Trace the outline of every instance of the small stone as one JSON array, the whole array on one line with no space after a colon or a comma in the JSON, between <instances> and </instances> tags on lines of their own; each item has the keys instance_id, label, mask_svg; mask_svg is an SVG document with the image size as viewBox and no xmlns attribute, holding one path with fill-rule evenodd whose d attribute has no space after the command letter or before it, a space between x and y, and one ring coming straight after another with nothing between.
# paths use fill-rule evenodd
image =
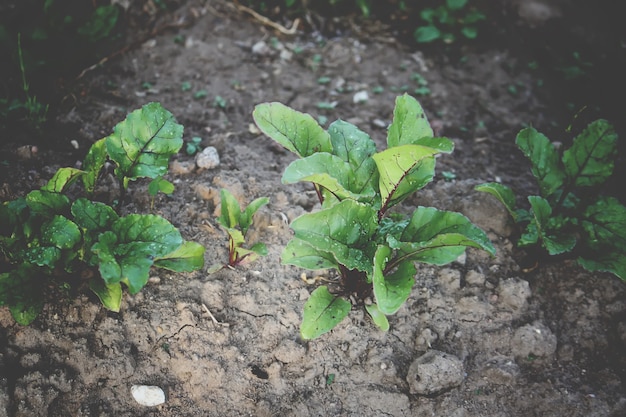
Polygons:
<instances>
[{"instance_id":1,"label":"small stone","mask_svg":"<svg viewBox=\"0 0 626 417\"><path fill-rule=\"evenodd\" d=\"M206 169L212 169L217 167L220 163L219 155L217 150L215 147L209 146L204 148L201 152L197 154L196 159L196 164L199 168Z\"/></svg>"},{"instance_id":2,"label":"small stone","mask_svg":"<svg viewBox=\"0 0 626 417\"><path fill-rule=\"evenodd\" d=\"M412 394L431 395L453 387L459 386L462 382L465 374L462 361L455 356L447 353L435 350L431 350L418 358L411 364L406 377Z\"/></svg>"},{"instance_id":3,"label":"small stone","mask_svg":"<svg viewBox=\"0 0 626 417\"><path fill-rule=\"evenodd\" d=\"M511 349L515 357L522 358L528 358L533 356L538 357L550 357L556 352L557 346L557 338L548 327L537 321L532 324L529 324L517 329L511 341Z\"/></svg>"},{"instance_id":4,"label":"small stone","mask_svg":"<svg viewBox=\"0 0 626 417\"><path fill-rule=\"evenodd\" d=\"M256 55L258 55L265 56L270 54L271 53L271 49L267 44L265 41L259 41L252 46L252 53Z\"/></svg>"},{"instance_id":5,"label":"small stone","mask_svg":"<svg viewBox=\"0 0 626 417\"><path fill-rule=\"evenodd\" d=\"M133 397L140 405L147 406L156 406L165 403L165 396L164 392L161 388L156 386L138 385L133 385L131 388L131 393Z\"/></svg>"},{"instance_id":6,"label":"small stone","mask_svg":"<svg viewBox=\"0 0 626 417\"><path fill-rule=\"evenodd\" d=\"M354 94L353 99L353 103L360 103L368 101L369 97L368 92L364 90L362 91L360 91Z\"/></svg>"}]
</instances>

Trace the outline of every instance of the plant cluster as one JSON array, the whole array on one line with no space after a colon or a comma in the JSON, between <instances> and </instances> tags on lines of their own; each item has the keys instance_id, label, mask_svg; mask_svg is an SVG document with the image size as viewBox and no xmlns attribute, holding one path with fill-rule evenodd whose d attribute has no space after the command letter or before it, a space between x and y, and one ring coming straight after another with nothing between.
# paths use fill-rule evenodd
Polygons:
<instances>
[{"instance_id":1,"label":"plant cluster","mask_svg":"<svg viewBox=\"0 0 626 417\"><path fill-rule=\"evenodd\" d=\"M612 174L617 153L617 135L613 127L605 120L601 119L591 123L574 139L571 147L560 153L545 135L532 128L523 129L517 136L516 143L519 148L530 161L532 166L531 170L538 182L541 195L528 197L530 210L516 208L516 199L512 190L507 186L497 183L488 183L478 186L477 190L492 194L505 206L512 217L521 227L523 231L517 245L522 247L541 248L549 255L567 254L577 259L578 263L590 271L608 271L626 281L626 208L617 199L600 195L601 187Z\"/></svg>"},{"instance_id":2,"label":"plant cluster","mask_svg":"<svg viewBox=\"0 0 626 417\"><path fill-rule=\"evenodd\" d=\"M86 155L81 168L60 168L44 187L29 192L26 196L0 204L0 306L8 305L15 320L25 326L34 320L58 286L67 287L69 276L88 278L90 287L108 310L120 311L123 283L131 294L137 293L148 281L150 268L154 266L180 272L197 270L204 265L204 248L197 243L185 241L176 227L162 217L151 214L135 214L121 215L119 211L130 182L142 178L152 178L157 190L163 187L161 177L167 173L169 160L183 145L182 135L183 127L175 121L173 116L158 103L150 103L131 113L121 122L116 125L112 134L94 143ZM120 195L116 207L94 200L94 193L100 175L106 164L114 165L114 175L120 185ZM81 184L84 197L75 198L81 191Z\"/></svg>"},{"instance_id":3,"label":"plant cluster","mask_svg":"<svg viewBox=\"0 0 626 417\"><path fill-rule=\"evenodd\" d=\"M282 262L313 270L332 268L339 272L338 290L332 294L328 286L321 286L314 290L304 308L301 334L304 339L315 338L330 330L348 316L352 307L351 300L364 307L377 325L385 331L390 326L386 316L395 313L409 297L417 272L415 262L442 265L455 261L468 247L480 248L492 254L496 251L484 232L459 213L443 211L430 207L417 207L409 217L391 209L433 180L437 154L453 152L453 142L446 138L435 137L421 106L414 98L406 94L397 98L392 123L388 130L387 149L378 152L374 141L367 134L348 122L337 120L325 131L310 115L299 112L279 103L258 104L253 113L254 120L261 131L284 147L300 157L286 168L282 178L283 183L312 182L321 203L321 210L303 215L293 221L291 227L295 234L282 253Z\"/></svg>"},{"instance_id":4,"label":"plant cluster","mask_svg":"<svg viewBox=\"0 0 626 417\"><path fill-rule=\"evenodd\" d=\"M421 19L426 22L426 25L419 26L414 33L415 40L420 43L428 43L440 40L446 43L452 43L457 39L458 33L462 34L466 39L476 39L478 32L476 24L481 21L486 19L485 15L479 11L473 8L466 8L468 0L445 0L445 3L435 8L426 8L420 11L420 15Z\"/></svg>"},{"instance_id":5,"label":"plant cluster","mask_svg":"<svg viewBox=\"0 0 626 417\"><path fill-rule=\"evenodd\" d=\"M229 256L228 263L224 265L218 264L211 267L208 272L213 273L226 267L233 268L246 262L251 262L257 259L258 257L267 255L267 249L265 244L261 242L257 242L249 248L245 248L246 239L246 235L253 222L253 217L258 210L270 201L267 197L258 198L253 201L243 210L235 197L226 189L220 190L221 204L221 210L220 215L217 220L227 233L229 238Z\"/></svg>"}]
</instances>

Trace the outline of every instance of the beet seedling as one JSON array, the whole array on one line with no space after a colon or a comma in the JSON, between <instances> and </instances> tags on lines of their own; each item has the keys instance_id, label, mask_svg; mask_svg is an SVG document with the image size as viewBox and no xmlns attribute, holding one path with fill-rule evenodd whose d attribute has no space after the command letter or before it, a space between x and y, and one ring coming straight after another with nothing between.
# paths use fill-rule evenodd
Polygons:
<instances>
[{"instance_id":1,"label":"beet seedling","mask_svg":"<svg viewBox=\"0 0 626 417\"><path fill-rule=\"evenodd\" d=\"M311 117L279 103L257 104L253 114L254 120L262 132L300 157L287 167L282 178L283 183L290 184L303 181L313 183L321 203L321 210L298 217L290 224L296 235L282 252L282 262L313 270L332 268L338 270L341 280L332 293L327 285L314 290L304 308L301 334L304 339L315 338L332 329L348 315L352 307L351 298L365 308L375 323L384 331L390 327L386 316L395 313L409 297L417 272L415 261L442 266L455 260L469 247L479 248L494 254L495 250L485 233L461 214L428 207L418 207L409 218L393 212L392 208L433 180L436 154L453 152L453 143L448 139L435 137L420 104L407 94L397 97L393 121L388 131L387 149L377 152L375 143L367 134L351 124L341 120L333 122L326 131Z\"/></svg>"},{"instance_id":2,"label":"beet seedling","mask_svg":"<svg viewBox=\"0 0 626 417\"><path fill-rule=\"evenodd\" d=\"M111 206L91 199L98 179L107 161L115 166L114 174L120 184L119 208L130 182L142 178L153 178L150 188L167 189L167 182L160 177L167 173L169 158L181 148L183 127L175 121L173 115L156 103L150 103L129 114L126 119L116 125L112 134L94 143L83 161L82 169L60 168L42 189L29 192L25 197L0 204L0 302L0 306L8 305L14 319L22 325L28 325L37 317L45 302L53 296L55 287L65 287L71 277L88 279L90 289L96 294L108 310L120 311L123 283L132 295L136 293L148 282L150 268L154 266L178 272L189 272L202 268L204 261L204 247L194 242L185 241L178 230L164 218L155 215L131 214L123 216ZM80 183L86 196L71 200L79 190L69 190Z\"/></svg>"},{"instance_id":3,"label":"beet seedling","mask_svg":"<svg viewBox=\"0 0 626 417\"><path fill-rule=\"evenodd\" d=\"M233 268L244 263L251 262L261 256L267 255L267 249L264 243L258 242L253 245L249 248L243 248L246 241L246 235L253 222L254 214L263 206L268 204L269 200L266 196L253 200L243 211L238 201L228 190L222 189L220 193L221 201L221 213L217 220L227 233L229 238L228 249L229 247L229 258L227 264L218 264L209 268L209 273L217 272L225 267Z\"/></svg>"},{"instance_id":4,"label":"beet seedling","mask_svg":"<svg viewBox=\"0 0 626 417\"><path fill-rule=\"evenodd\" d=\"M560 154L548 138L533 128L522 129L517 136L516 144L532 164L531 170L539 185L541 196L529 196L530 210L516 208L515 195L509 187L498 183L488 183L477 186L477 190L492 194L505 206L514 220L521 225L523 232L517 244L522 247L541 248L549 255L569 254L589 271L608 271L626 281L626 209L617 199L600 195L601 186L612 174L617 153L617 135L613 127L605 120L598 120L588 125L585 130L575 138L571 147Z\"/></svg>"}]
</instances>

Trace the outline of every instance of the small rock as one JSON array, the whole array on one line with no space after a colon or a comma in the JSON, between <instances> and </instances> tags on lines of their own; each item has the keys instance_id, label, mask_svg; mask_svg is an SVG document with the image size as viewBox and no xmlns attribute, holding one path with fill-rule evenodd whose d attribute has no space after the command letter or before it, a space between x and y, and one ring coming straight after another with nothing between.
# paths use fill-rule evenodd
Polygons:
<instances>
[{"instance_id":1,"label":"small rock","mask_svg":"<svg viewBox=\"0 0 626 417\"><path fill-rule=\"evenodd\" d=\"M131 388L131 393L133 397L140 405L149 406L156 406L165 403L165 396L164 392L161 388L156 386L138 385L133 385Z\"/></svg>"},{"instance_id":2,"label":"small rock","mask_svg":"<svg viewBox=\"0 0 626 417\"><path fill-rule=\"evenodd\" d=\"M271 49L267 44L265 41L259 41L252 46L252 53L256 55L265 56L270 54L271 53Z\"/></svg>"},{"instance_id":3,"label":"small rock","mask_svg":"<svg viewBox=\"0 0 626 417\"><path fill-rule=\"evenodd\" d=\"M549 328L540 322L537 321L532 324L529 324L517 329L511 341L511 349L515 357L527 359L532 356L539 357L550 357L556 352L557 346L557 338Z\"/></svg>"},{"instance_id":4,"label":"small rock","mask_svg":"<svg viewBox=\"0 0 626 417\"><path fill-rule=\"evenodd\" d=\"M465 374L462 361L455 356L444 352L435 350L431 350L416 359L411 365L407 374L407 380L412 394L430 395L458 386L462 383Z\"/></svg>"},{"instance_id":5,"label":"small rock","mask_svg":"<svg viewBox=\"0 0 626 417\"><path fill-rule=\"evenodd\" d=\"M354 94L353 99L353 103L360 103L368 101L369 97L368 92L364 90L362 91L360 91Z\"/></svg>"},{"instance_id":6,"label":"small rock","mask_svg":"<svg viewBox=\"0 0 626 417\"><path fill-rule=\"evenodd\" d=\"M512 385L520 373L519 367L513 359L505 356L498 355L491 358L485 363L483 365L481 372L482 376L491 383L503 385Z\"/></svg>"},{"instance_id":7,"label":"small rock","mask_svg":"<svg viewBox=\"0 0 626 417\"><path fill-rule=\"evenodd\" d=\"M196 159L196 164L199 168L208 169L212 169L217 167L220 163L219 155L217 149L211 146L207 146L209 147L204 148L201 152L197 154Z\"/></svg>"}]
</instances>

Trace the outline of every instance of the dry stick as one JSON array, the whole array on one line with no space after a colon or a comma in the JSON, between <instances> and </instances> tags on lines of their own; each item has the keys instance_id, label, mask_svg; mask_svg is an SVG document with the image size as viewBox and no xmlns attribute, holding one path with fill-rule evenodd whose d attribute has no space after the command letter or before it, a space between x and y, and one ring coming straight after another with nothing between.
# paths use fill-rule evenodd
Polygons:
<instances>
[{"instance_id":1,"label":"dry stick","mask_svg":"<svg viewBox=\"0 0 626 417\"><path fill-rule=\"evenodd\" d=\"M205 311L210 317L212 320L214 324L218 325L223 324L216 320L216 319L205 304L203 303L202 302L202 306Z\"/></svg>"},{"instance_id":2,"label":"dry stick","mask_svg":"<svg viewBox=\"0 0 626 417\"><path fill-rule=\"evenodd\" d=\"M240 10L245 12L251 15L262 23L271 27L286 35L293 35L297 33L297 29L300 22L300 18L296 18L293 23L291 28L289 29L278 23L272 21L264 16L261 15L254 10L240 4L236 3L236 7Z\"/></svg>"}]
</instances>

